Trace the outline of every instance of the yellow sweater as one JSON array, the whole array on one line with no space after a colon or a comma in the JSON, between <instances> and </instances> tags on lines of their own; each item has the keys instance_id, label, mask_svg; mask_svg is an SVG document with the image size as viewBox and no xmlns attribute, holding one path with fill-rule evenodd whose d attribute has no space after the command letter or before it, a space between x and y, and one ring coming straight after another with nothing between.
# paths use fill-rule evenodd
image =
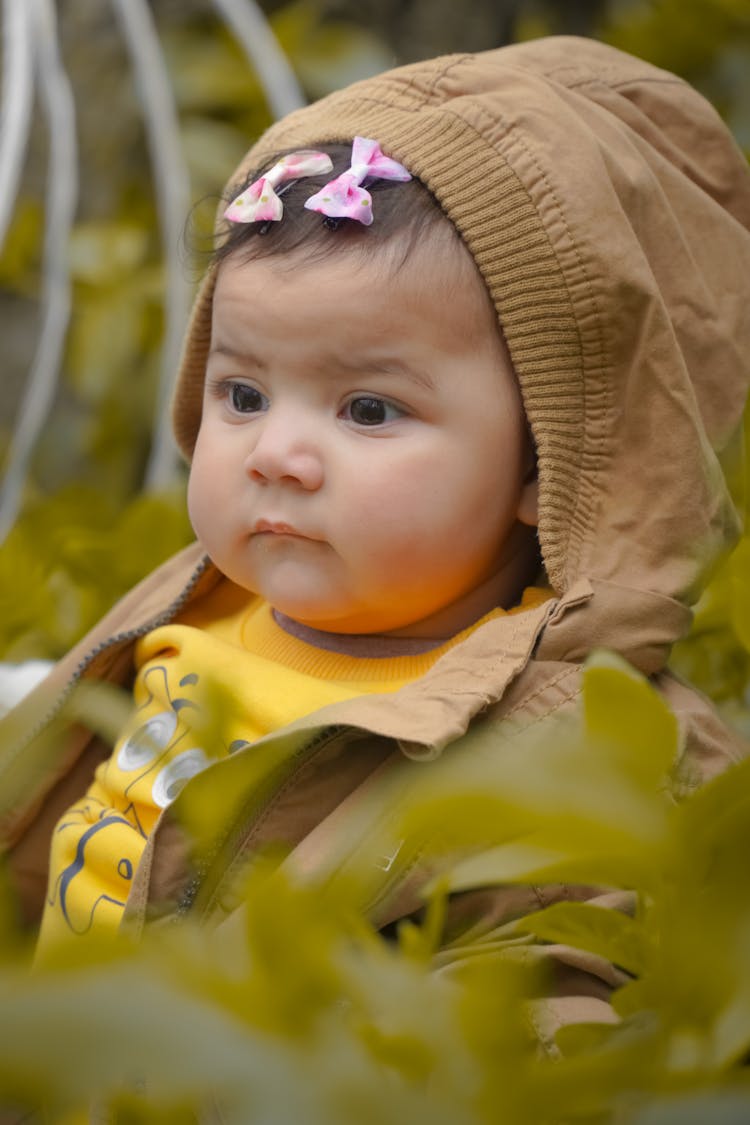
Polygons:
<instances>
[{"instance_id":1,"label":"yellow sweater","mask_svg":"<svg viewBox=\"0 0 750 1125\"><path fill-rule=\"evenodd\" d=\"M292 635L278 624L268 603L226 583L175 622L149 632L137 645L133 712L109 759L100 765L86 794L60 819L53 834L48 895L40 934L39 953L68 936L116 930L143 847L162 809L172 802L186 781L218 759L245 749L260 737L328 704L366 693L392 692L426 672L438 658L482 622L424 653L414 642L390 638L354 638L349 645L373 653L384 643L390 655L355 655L329 649ZM516 611L532 607L549 596L549 591L529 588ZM497 608L481 620L504 614Z\"/></svg>"}]
</instances>

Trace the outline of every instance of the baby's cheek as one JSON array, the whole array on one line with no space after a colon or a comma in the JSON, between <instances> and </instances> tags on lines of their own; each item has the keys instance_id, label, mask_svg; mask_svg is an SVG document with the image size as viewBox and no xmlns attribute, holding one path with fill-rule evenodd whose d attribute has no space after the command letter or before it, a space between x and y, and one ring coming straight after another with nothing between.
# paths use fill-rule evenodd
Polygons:
<instances>
[{"instance_id":1,"label":"baby's cheek","mask_svg":"<svg viewBox=\"0 0 750 1125\"><path fill-rule=\"evenodd\" d=\"M406 550L418 542L425 530L423 523L424 512L417 506L412 507L405 498L396 493L382 495L358 504L354 510L348 523L352 540L372 555L388 555Z\"/></svg>"},{"instance_id":2,"label":"baby's cheek","mask_svg":"<svg viewBox=\"0 0 750 1125\"><path fill-rule=\"evenodd\" d=\"M199 539L201 538L202 510L202 505L201 490L199 480L195 472L195 462L194 462L188 479L187 498L187 506L188 514L191 524L196 535Z\"/></svg>"},{"instance_id":3,"label":"baby's cheek","mask_svg":"<svg viewBox=\"0 0 750 1125\"><path fill-rule=\"evenodd\" d=\"M207 549L219 532L222 512L224 505L220 491L220 477L212 483L203 469L201 459L195 459L192 465L187 487L187 508L190 522L197 537Z\"/></svg>"},{"instance_id":4,"label":"baby's cheek","mask_svg":"<svg viewBox=\"0 0 750 1125\"><path fill-rule=\"evenodd\" d=\"M396 588L403 585L412 588L414 584L413 574L422 572L435 552L435 542L429 524L417 513L404 512L401 506L384 501L380 506L369 509L366 514L350 528L348 560L358 565L375 585Z\"/></svg>"}]
</instances>

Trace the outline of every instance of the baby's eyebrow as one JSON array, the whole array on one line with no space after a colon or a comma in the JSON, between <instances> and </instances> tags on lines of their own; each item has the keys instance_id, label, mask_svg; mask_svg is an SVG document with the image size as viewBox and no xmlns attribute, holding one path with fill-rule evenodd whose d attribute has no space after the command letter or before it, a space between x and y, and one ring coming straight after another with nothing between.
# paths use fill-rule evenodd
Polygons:
<instances>
[{"instance_id":1,"label":"baby's eyebrow","mask_svg":"<svg viewBox=\"0 0 750 1125\"><path fill-rule=\"evenodd\" d=\"M245 365L261 369L265 369L266 365L260 358L244 350L238 350L228 345L220 343L211 344L208 354L208 359L214 356L222 356L242 363Z\"/></svg>"},{"instance_id":2,"label":"baby's eyebrow","mask_svg":"<svg viewBox=\"0 0 750 1125\"><path fill-rule=\"evenodd\" d=\"M396 357L388 357L354 356L335 356L329 357L333 372L339 371L348 375L362 373L369 377L378 375L406 377L428 390L434 390L434 382L429 373L421 368L412 366Z\"/></svg>"},{"instance_id":3,"label":"baby's eyebrow","mask_svg":"<svg viewBox=\"0 0 750 1125\"><path fill-rule=\"evenodd\" d=\"M382 375L408 378L425 389L434 391L434 382L428 372L408 364L396 357L383 357L351 354L343 355L332 353L319 355L316 365L321 372L333 379L342 374L348 377L359 373L367 377ZM209 360L212 356L222 356L252 368L263 371L268 370L268 364L264 360L250 352L237 349L221 342L211 346L208 355Z\"/></svg>"}]
</instances>

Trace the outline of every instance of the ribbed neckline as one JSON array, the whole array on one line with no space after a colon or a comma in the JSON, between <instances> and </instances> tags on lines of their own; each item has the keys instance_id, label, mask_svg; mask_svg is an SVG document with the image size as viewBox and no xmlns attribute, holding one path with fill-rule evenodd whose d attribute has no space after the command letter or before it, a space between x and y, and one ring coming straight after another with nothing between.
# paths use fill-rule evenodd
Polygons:
<instances>
[{"instance_id":1,"label":"ribbed neckline","mask_svg":"<svg viewBox=\"0 0 750 1125\"><path fill-rule=\"evenodd\" d=\"M426 673L439 658L486 621L505 614L503 609L494 609L467 629L427 652L384 656L355 656L318 647L288 633L275 620L270 606L264 601L250 607L241 624L241 638L244 647L253 654L322 680L334 680L342 682L374 682L410 681Z\"/></svg>"},{"instance_id":2,"label":"ribbed neckline","mask_svg":"<svg viewBox=\"0 0 750 1125\"><path fill-rule=\"evenodd\" d=\"M358 655L324 648L286 632L275 619L272 607L261 599L253 600L239 622L239 636L244 649L258 656L319 679L361 683L368 682L392 683L396 681L408 682L426 673L440 657L458 644L485 623L496 618L513 615L535 608L553 595L549 587L529 586L525 590L519 604L508 610L497 606L457 635L437 644L427 652L392 652L387 655ZM377 651L379 641L386 641L389 646L407 638L365 637L360 639Z\"/></svg>"},{"instance_id":3,"label":"ribbed neckline","mask_svg":"<svg viewBox=\"0 0 750 1125\"><path fill-rule=\"evenodd\" d=\"M424 638L388 635L384 636L365 634L339 634L322 631L302 624L273 609L272 613L275 621L286 633L317 648L358 658L372 658L381 659L399 656L422 655L428 653L441 646L451 638Z\"/></svg>"}]
</instances>

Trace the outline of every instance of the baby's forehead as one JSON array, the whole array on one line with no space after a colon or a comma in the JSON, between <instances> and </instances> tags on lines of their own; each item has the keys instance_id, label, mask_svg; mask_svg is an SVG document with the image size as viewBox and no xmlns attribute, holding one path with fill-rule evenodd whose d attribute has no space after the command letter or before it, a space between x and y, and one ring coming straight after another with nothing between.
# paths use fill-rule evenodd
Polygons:
<instances>
[{"instance_id":1,"label":"baby's forehead","mask_svg":"<svg viewBox=\"0 0 750 1125\"><path fill-rule=\"evenodd\" d=\"M510 359L495 309L477 266L452 225L446 220L430 229L428 237L408 242L397 236L377 241L330 240L322 254L316 246L297 245L290 251L255 256L238 250L219 264L214 299L214 326L239 319L251 322L259 294L270 292L279 317L291 321L314 309L309 325L314 340L322 344L328 331L338 327L339 318L347 315L345 303L351 291L358 292L359 306L365 309L367 334L402 340L427 321L437 339L443 339L447 348L459 341L500 342L508 366ZM266 323L260 322L256 329L263 334Z\"/></svg>"},{"instance_id":2,"label":"baby's forehead","mask_svg":"<svg viewBox=\"0 0 750 1125\"><path fill-rule=\"evenodd\" d=\"M393 291L396 278L402 291L405 285L415 293L423 292L434 295L436 306L445 298L460 298L466 317L466 334L475 334L484 330L501 331L489 291L473 258L455 227L446 216L439 213L425 228L403 229L378 237L351 226L328 232L328 237L295 241L289 248L282 239L277 245L271 240L255 240L234 250L226 260L241 264L266 263L278 286L280 301L284 299L285 282L291 277L308 276L317 284L325 284L327 275L350 274L353 280L365 280L374 294Z\"/></svg>"}]
</instances>

